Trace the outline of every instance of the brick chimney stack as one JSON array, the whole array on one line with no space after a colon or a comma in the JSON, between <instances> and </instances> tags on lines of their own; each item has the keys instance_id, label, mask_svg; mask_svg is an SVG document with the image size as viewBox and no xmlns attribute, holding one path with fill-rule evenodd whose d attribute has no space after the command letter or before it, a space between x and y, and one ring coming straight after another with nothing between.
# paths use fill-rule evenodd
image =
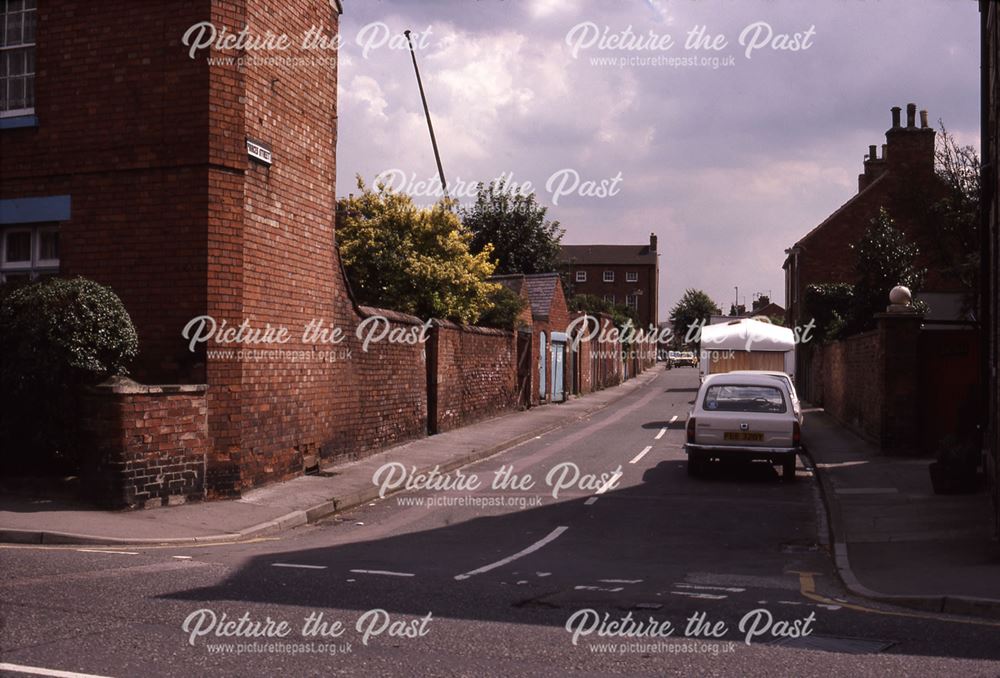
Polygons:
<instances>
[{"instance_id":1,"label":"brick chimney stack","mask_svg":"<svg viewBox=\"0 0 1000 678\"><path fill-rule=\"evenodd\" d=\"M657 237L655 233L651 233L649 240L649 250L655 252L657 249Z\"/></svg>"},{"instance_id":2,"label":"brick chimney stack","mask_svg":"<svg viewBox=\"0 0 1000 678\"><path fill-rule=\"evenodd\" d=\"M927 125L927 110L920 110L920 127L916 125L917 106L913 102L906 106L907 114L906 128L899 125L899 107L892 107L892 126L886 133L886 145L882 159L890 171L913 175L932 173L934 169L935 130Z\"/></svg>"}]
</instances>

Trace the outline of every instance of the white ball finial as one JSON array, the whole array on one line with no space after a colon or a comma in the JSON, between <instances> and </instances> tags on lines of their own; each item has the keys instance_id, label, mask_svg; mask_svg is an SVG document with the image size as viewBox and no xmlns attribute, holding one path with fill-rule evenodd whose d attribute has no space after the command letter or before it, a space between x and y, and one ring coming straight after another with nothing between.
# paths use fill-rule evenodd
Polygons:
<instances>
[{"instance_id":1,"label":"white ball finial","mask_svg":"<svg viewBox=\"0 0 1000 678\"><path fill-rule=\"evenodd\" d=\"M906 286L896 286L889 292L889 300L894 305L900 305L907 306L911 305L912 297L911 291Z\"/></svg>"}]
</instances>

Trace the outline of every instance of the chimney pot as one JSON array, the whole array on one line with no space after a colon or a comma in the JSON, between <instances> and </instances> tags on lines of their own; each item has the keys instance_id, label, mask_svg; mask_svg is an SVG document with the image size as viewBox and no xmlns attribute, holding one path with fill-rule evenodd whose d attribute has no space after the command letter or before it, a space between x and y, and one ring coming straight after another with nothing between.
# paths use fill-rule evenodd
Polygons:
<instances>
[{"instance_id":1,"label":"chimney pot","mask_svg":"<svg viewBox=\"0 0 1000 678\"><path fill-rule=\"evenodd\" d=\"M882 159L885 160L887 159L887 144L882 144Z\"/></svg>"},{"instance_id":2,"label":"chimney pot","mask_svg":"<svg viewBox=\"0 0 1000 678\"><path fill-rule=\"evenodd\" d=\"M916 108L916 104L910 102L907 106L907 127L911 128L915 127Z\"/></svg>"},{"instance_id":3,"label":"chimney pot","mask_svg":"<svg viewBox=\"0 0 1000 678\"><path fill-rule=\"evenodd\" d=\"M892 119L892 127L897 129L900 125L900 120L901 108L897 106L891 107Z\"/></svg>"},{"instance_id":4,"label":"chimney pot","mask_svg":"<svg viewBox=\"0 0 1000 678\"><path fill-rule=\"evenodd\" d=\"M921 128L928 128L928 110L920 110L920 116Z\"/></svg>"},{"instance_id":5,"label":"chimney pot","mask_svg":"<svg viewBox=\"0 0 1000 678\"><path fill-rule=\"evenodd\" d=\"M655 233L650 233L649 245L650 251L656 251L657 247L657 237Z\"/></svg>"},{"instance_id":6,"label":"chimney pot","mask_svg":"<svg viewBox=\"0 0 1000 678\"><path fill-rule=\"evenodd\" d=\"M868 158L870 160L877 160L876 145L869 145L869 149Z\"/></svg>"}]
</instances>

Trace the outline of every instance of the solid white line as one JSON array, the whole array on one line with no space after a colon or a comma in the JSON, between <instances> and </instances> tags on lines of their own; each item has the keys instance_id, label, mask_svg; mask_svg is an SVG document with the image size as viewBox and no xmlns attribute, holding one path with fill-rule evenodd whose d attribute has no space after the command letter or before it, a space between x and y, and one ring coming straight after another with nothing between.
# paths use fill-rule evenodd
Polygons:
<instances>
[{"instance_id":1,"label":"solid white line","mask_svg":"<svg viewBox=\"0 0 1000 678\"><path fill-rule=\"evenodd\" d=\"M617 472L609 478L595 493L597 495L605 494L604 493L613 486L622 475L622 472Z\"/></svg>"},{"instance_id":2,"label":"solid white line","mask_svg":"<svg viewBox=\"0 0 1000 678\"><path fill-rule=\"evenodd\" d=\"M275 567L293 568L310 569L327 569L327 566L311 565L304 564L282 563L272 563L271 565Z\"/></svg>"},{"instance_id":3,"label":"solid white line","mask_svg":"<svg viewBox=\"0 0 1000 678\"><path fill-rule=\"evenodd\" d=\"M646 446L643 450L632 459L630 460L629 464L635 464L643 458L652 448L652 446Z\"/></svg>"},{"instance_id":4,"label":"solid white line","mask_svg":"<svg viewBox=\"0 0 1000 678\"><path fill-rule=\"evenodd\" d=\"M10 671L34 675L49 676L57 678L109 678L95 674L91 674L50 669L7 663L0 663L0 671Z\"/></svg>"},{"instance_id":5,"label":"solid white line","mask_svg":"<svg viewBox=\"0 0 1000 678\"><path fill-rule=\"evenodd\" d=\"M188 560L193 558L191 556L181 555L175 555L171 558L182 560Z\"/></svg>"},{"instance_id":6,"label":"solid white line","mask_svg":"<svg viewBox=\"0 0 1000 678\"><path fill-rule=\"evenodd\" d=\"M676 583L674 586L681 588L704 590L710 590L731 592L738 593L744 592L746 588L716 586L708 585L699 585L683 583Z\"/></svg>"},{"instance_id":7,"label":"solid white line","mask_svg":"<svg viewBox=\"0 0 1000 678\"><path fill-rule=\"evenodd\" d=\"M594 496L593 496L584 501L585 505L590 505L595 504L598 498Z\"/></svg>"},{"instance_id":8,"label":"solid white line","mask_svg":"<svg viewBox=\"0 0 1000 678\"><path fill-rule=\"evenodd\" d=\"M457 580L462 580L467 579L474 575L481 574L505 565L540 549L557 538L568 529L568 526L559 526L545 537L526 548L508 557L496 562L466 573L460 574L453 577Z\"/></svg>"},{"instance_id":9,"label":"solid white line","mask_svg":"<svg viewBox=\"0 0 1000 678\"><path fill-rule=\"evenodd\" d=\"M654 440L658 440L662 438L668 429L665 427L661 428L655 437Z\"/></svg>"},{"instance_id":10,"label":"solid white line","mask_svg":"<svg viewBox=\"0 0 1000 678\"><path fill-rule=\"evenodd\" d=\"M140 555L136 552L130 552L113 550L91 549L77 549L78 552L95 553L122 554L120 555Z\"/></svg>"},{"instance_id":11,"label":"solid white line","mask_svg":"<svg viewBox=\"0 0 1000 678\"><path fill-rule=\"evenodd\" d=\"M404 577L412 577L416 575L413 573L398 572L392 571L381 570L353 569L352 568L351 573L364 574L378 575Z\"/></svg>"}]
</instances>

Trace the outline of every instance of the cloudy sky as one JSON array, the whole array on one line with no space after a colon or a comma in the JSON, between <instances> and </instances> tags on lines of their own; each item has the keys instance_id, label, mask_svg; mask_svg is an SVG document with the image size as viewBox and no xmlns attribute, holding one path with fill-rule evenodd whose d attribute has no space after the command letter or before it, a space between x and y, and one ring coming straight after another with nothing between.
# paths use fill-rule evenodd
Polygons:
<instances>
[{"instance_id":1,"label":"cloudy sky","mask_svg":"<svg viewBox=\"0 0 1000 678\"><path fill-rule=\"evenodd\" d=\"M358 173L368 182L383 173L427 203L422 184L437 174L410 59L399 34L410 28L417 45L418 58L449 187L460 194L478 181L505 176L518 185L528 182L565 230L564 243L644 243L652 231L660 238L661 318L688 287L704 289L727 310L738 287L748 306L756 291L784 304L783 250L854 195L868 144L883 144L892 106L916 103L964 142L978 145L979 77L978 8L970 0L456 0L346 0L341 24L338 195L352 191ZM698 48L686 45L690 32L700 27L705 39ZM592 195L603 184L612 195Z\"/></svg>"}]
</instances>

